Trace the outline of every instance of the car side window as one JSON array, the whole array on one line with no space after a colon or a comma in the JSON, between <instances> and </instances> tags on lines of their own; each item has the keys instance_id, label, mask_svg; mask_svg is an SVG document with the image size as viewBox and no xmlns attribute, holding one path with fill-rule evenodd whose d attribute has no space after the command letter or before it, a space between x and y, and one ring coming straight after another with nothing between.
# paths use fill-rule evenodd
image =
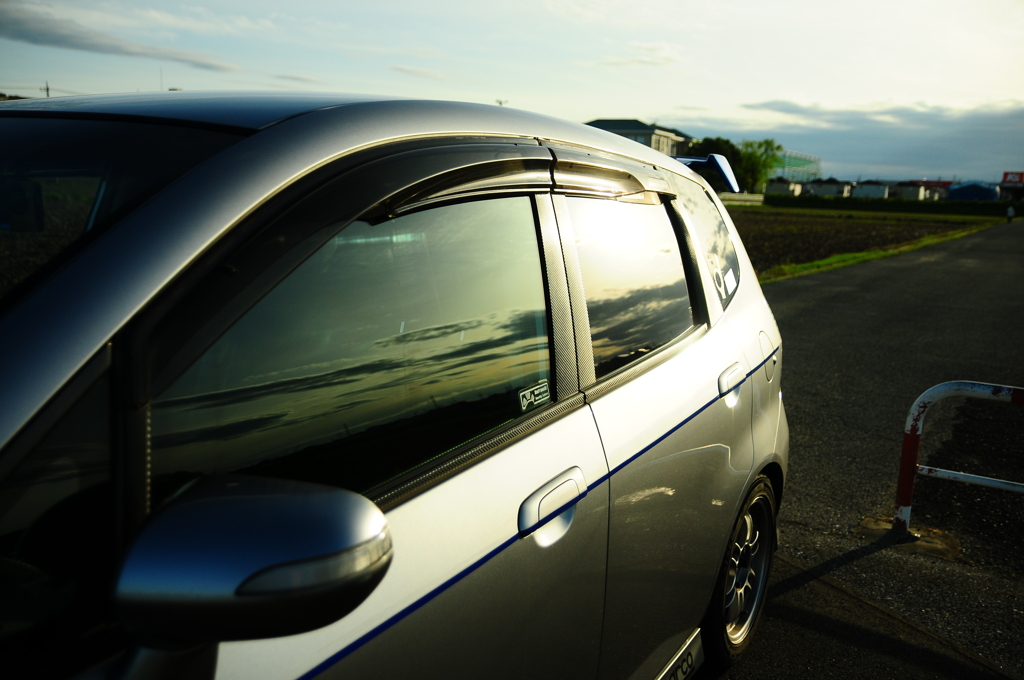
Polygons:
<instances>
[{"instance_id":1,"label":"car side window","mask_svg":"<svg viewBox=\"0 0 1024 680\"><path fill-rule=\"evenodd\" d=\"M115 499L111 479L109 377L104 377L94 384L32 450L0 485L0 667L13 678L73 672L100 659L120 644L109 601L116 564Z\"/></svg>"},{"instance_id":2,"label":"car side window","mask_svg":"<svg viewBox=\"0 0 1024 680\"><path fill-rule=\"evenodd\" d=\"M600 378L640 358L674 339L693 325L693 316L679 241L663 204L647 205L590 198L568 197L567 201L578 253L589 317L596 376Z\"/></svg>"},{"instance_id":3,"label":"car side window","mask_svg":"<svg viewBox=\"0 0 1024 680\"><path fill-rule=\"evenodd\" d=\"M684 215L688 216L687 225L694 231L701 246L723 309L727 308L738 288L740 272L737 254L726 224L715 203L705 189L691 181L679 177L676 183L679 190L678 201L684 209Z\"/></svg>"},{"instance_id":4,"label":"car side window","mask_svg":"<svg viewBox=\"0 0 1024 680\"><path fill-rule=\"evenodd\" d=\"M245 314L152 403L152 466L155 497L196 475L229 472L266 475L334 485L371 495L552 400L547 311L533 198L517 196L450 204L376 222L356 221L328 241Z\"/></svg>"}]
</instances>

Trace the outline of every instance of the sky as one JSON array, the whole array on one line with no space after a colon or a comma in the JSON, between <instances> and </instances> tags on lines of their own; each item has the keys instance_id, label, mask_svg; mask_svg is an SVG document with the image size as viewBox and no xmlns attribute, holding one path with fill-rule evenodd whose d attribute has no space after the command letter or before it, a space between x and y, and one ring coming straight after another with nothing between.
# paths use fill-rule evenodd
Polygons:
<instances>
[{"instance_id":1,"label":"sky","mask_svg":"<svg viewBox=\"0 0 1024 680\"><path fill-rule=\"evenodd\" d=\"M582 122L598 118L634 118L676 128L696 137L719 136L735 140L773 138L788 149L821 157L824 174L847 178L999 180L1005 171L1024 171L1024 0L864 0L854 3L795 0L762 1L622 0L442 0L316 1L139 0L0 0L0 92L45 97L39 89L49 82L52 96L170 89L315 90L496 103Z\"/></svg>"}]
</instances>

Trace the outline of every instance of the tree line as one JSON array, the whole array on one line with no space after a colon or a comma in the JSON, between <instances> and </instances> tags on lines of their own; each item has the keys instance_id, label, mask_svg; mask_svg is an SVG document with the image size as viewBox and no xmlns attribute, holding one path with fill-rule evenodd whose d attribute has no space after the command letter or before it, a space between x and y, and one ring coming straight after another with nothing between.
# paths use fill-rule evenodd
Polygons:
<instances>
[{"instance_id":1,"label":"tree line","mask_svg":"<svg viewBox=\"0 0 1024 680\"><path fill-rule=\"evenodd\" d=\"M773 170L782 164L782 155L784 148L773 139L766 139L758 141L744 140L738 146L728 139L716 137L701 140L690 145L687 156L704 157L711 154L719 154L725 157L733 169L741 190L750 193L763 193L766 184ZM728 191L728 187L715 170L702 173L716 191Z\"/></svg>"}]
</instances>

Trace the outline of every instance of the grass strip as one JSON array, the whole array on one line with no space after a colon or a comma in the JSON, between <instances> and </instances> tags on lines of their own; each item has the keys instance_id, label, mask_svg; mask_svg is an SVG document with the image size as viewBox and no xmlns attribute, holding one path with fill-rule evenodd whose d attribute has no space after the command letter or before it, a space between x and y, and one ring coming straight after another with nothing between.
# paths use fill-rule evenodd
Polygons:
<instances>
[{"instance_id":1,"label":"grass strip","mask_svg":"<svg viewBox=\"0 0 1024 680\"><path fill-rule=\"evenodd\" d=\"M763 284L832 269L840 268L858 263L910 252L926 246L960 238L999 224L1001 220L974 225L962 229L926 236L912 241L896 244L882 248L853 253L842 253L808 263L778 265L758 274L758 281Z\"/></svg>"}]
</instances>

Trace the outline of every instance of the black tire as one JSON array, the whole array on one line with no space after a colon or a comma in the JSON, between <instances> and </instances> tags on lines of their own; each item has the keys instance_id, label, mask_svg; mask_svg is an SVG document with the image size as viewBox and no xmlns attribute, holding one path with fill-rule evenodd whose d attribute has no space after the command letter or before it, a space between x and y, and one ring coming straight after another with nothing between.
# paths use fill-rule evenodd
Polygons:
<instances>
[{"instance_id":1,"label":"black tire","mask_svg":"<svg viewBox=\"0 0 1024 680\"><path fill-rule=\"evenodd\" d=\"M776 505L775 496L770 480L760 475L755 481L734 525L711 600L702 623L702 642L709 665L721 668L731 666L746 649L756 631L766 597L768 580L776 544Z\"/></svg>"}]
</instances>

